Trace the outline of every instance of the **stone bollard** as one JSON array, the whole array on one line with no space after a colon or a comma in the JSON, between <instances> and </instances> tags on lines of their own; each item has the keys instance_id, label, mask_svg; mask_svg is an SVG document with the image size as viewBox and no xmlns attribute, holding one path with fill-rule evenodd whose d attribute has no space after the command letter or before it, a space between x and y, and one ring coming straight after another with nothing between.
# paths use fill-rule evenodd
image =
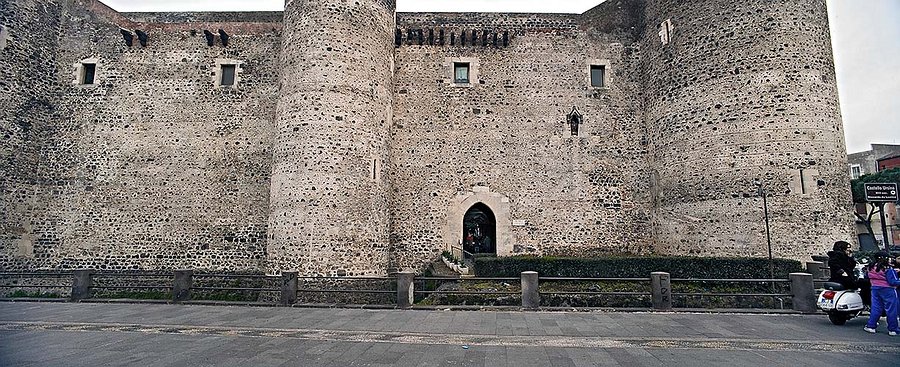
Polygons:
<instances>
[{"instance_id":1,"label":"stone bollard","mask_svg":"<svg viewBox=\"0 0 900 367\"><path fill-rule=\"evenodd\" d=\"M671 291L671 278L669 273L663 272L651 272L652 304L653 310L671 310L673 306Z\"/></svg>"},{"instance_id":2,"label":"stone bollard","mask_svg":"<svg viewBox=\"0 0 900 367\"><path fill-rule=\"evenodd\" d=\"M180 270L175 272L173 291L173 302L181 302L191 300L191 293L193 270Z\"/></svg>"},{"instance_id":3,"label":"stone bollard","mask_svg":"<svg viewBox=\"0 0 900 367\"><path fill-rule=\"evenodd\" d=\"M534 310L540 308L539 279L538 272L528 271L520 273L521 275L522 308L528 310Z\"/></svg>"},{"instance_id":4,"label":"stone bollard","mask_svg":"<svg viewBox=\"0 0 900 367\"><path fill-rule=\"evenodd\" d=\"M821 262L815 261L811 261L806 263L806 268L807 272L813 276L813 279L824 279L823 266L824 264Z\"/></svg>"},{"instance_id":5,"label":"stone bollard","mask_svg":"<svg viewBox=\"0 0 900 367\"><path fill-rule=\"evenodd\" d=\"M412 306L414 302L414 284L415 272L399 272L397 275L397 306L400 308L408 308Z\"/></svg>"},{"instance_id":6,"label":"stone bollard","mask_svg":"<svg viewBox=\"0 0 900 367\"><path fill-rule=\"evenodd\" d=\"M95 270L75 270L73 274L74 276L70 299L72 301L79 301L85 299L90 298L90 289L92 285L92 275Z\"/></svg>"},{"instance_id":7,"label":"stone bollard","mask_svg":"<svg viewBox=\"0 0 900 367\"><path fill-rule=\"evenodd\" d=\"M816 313L816 299L812 275L807 273L791 273L790 275L793 310L805 313Z\"/></svg>"},{"instance_id":8,"label":"stone bollard","mask_svg":"<svg viewBox=\"0 0 900 367\"><path fill-rule=\"evenodd\" d=\"M282 272L281 277L281 289L280 304L283 306L289 306L297 302L298 286L298 272Z\"/></svg>"}]
</instances>

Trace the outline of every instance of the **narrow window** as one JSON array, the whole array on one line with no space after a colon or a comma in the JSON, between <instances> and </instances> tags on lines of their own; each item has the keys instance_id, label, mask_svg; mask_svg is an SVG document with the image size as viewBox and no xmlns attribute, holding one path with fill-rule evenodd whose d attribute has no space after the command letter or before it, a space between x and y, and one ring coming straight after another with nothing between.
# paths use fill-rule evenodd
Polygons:
<instances>
[{"instance_id":1,"label":"narrow window","mask_svg":"<svg viewBox=\"0 0 900 367\"><path fill-rule=\"evenodd\" d=\"M806 186L805 173L803 169L800 169L800 177L801 193L805 195L807 192Z\"/></svg>"},{"instance_id":2,"label":"narrow window","mask_svg":"<svg viewBox=\"0 0 900 367\"><path fill-rule=\"evenodd\" d=\"M454 83L461 84L468 84L470 81L469 77L470 67L470 63L454 63Z\"/></svg>"},{"instance_id":3,"label":"narrow window","mask_svg":"<svg viewBox=\"0 0 900 367\"><path fill-rule=\"evenodd\" d=\"M372 180L377 180L377 159L373 159L372 164Z\"/></svg>"},{"instance_id":4,"label":"narrow window","mask_svg":"<svg viewBox=\"0 0 900 367\"><path fill-rule=\"evenodd\" d=\"M230 64L222 64L221 67L221 81L220 86L233 86L235 83L235 79L236 65Z\"/></svg>"},{"instance_id":5,"label":"narrow window","mask_svg":"<svg viewBox=\"0 0 900 367\"><path fill-rule=\"evenodd\" d=\"M90 85L94 84L95 80L96 68L96 64L92 63L82 63L82 77L81 84L86 85Z\"/></svg>"},{"instance_id":6,"label":"narrow window","mask_svg":"<svg viewBox=\"0 0 900 367\"><path fill-rule=\"evenodd\" d=\"M851 173L852 179L858 179L861 175L861 166L859 165L852 165L851 168Z\"/></svg>"},{"instance_id":7,"label":"narrow window","mask_svg":"<svg viewBox=\"0 0 900 367\"><path fill-rule=\"evenodd\" d=\"M605 87L605 65L592 65L590 70L591 76L591 87Z\"/></svg>"},{"instance_id":8,"label":"narrow window","mask_svg":"<svg viewBox=\"0 0 900 367\"><path fill-rule=\"evenodd\" d=\"M670 19L668 19L662 23L659 28L659 36L663 45L667 45L670 42L673 35L674 28L672 23Z\"/></svg>"}]
</instances>

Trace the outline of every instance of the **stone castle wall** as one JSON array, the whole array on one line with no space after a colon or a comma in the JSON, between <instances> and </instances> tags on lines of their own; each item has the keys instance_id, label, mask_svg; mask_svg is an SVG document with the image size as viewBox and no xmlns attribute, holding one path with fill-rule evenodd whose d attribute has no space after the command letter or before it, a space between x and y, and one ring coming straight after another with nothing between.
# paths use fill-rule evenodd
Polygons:
<instances>
[{"instance_id":1,"label":"stone castle wall","mask_svg":"<svg viewBox=\"0 0 900 367\"><path fill-rule=\"evenodd\" d=\"M474 203L484 203L497 215L499 253L580 256L617 253L765 256L765 234L756 180L769 190L775 256L802 259L839 239L852 240L844 149L825 6L822 0L749 1L738 4L722 1L609 0L581 15L420 13L395 13L393 0L289 0L284 13L118 13L94 0L12 0L0 12L0 115L0 172L0 268L201 269L241 271L298 270L306 274L367 275L396 270L416 270L462 239L461 217ZM79 62L97 62L97 85L75 86ZM217 86L219 64L237 64L237 88ZM119 28L147 31L150 44L126 47ZM472 81L466 85L453 83L453 62L470 63ZM591 87L590 65L606 66L606 87ZM575 107L585 119L574 136L565 117ZM214 46L208 46L203 30L212 31ZM231 36L223 47L218 28Z\"/></svg>"},{"instance_id":2,"label":"stone castle wall","mask_svg":"<svg viewBox=\"0 0 900 367\"><path fill-rule=\"evenodd\" d=\"M394 188L392 241L400 268L414 268L462 239L462 229L453 225L472 204L466 197L496 195L501 203L490 206L499 223L517 221L505 240L499 233L500 253L574 256L607 253L640 253L650 245L649 219L643 123L639 99L630 97L640 92L640 49L632 40L619 34L595 34L574 15L508 14L400 14L399 29L438 29L457 37L456 45L419 45L416 38L397 48L396 98L392 148ZM470 85L453 85L452 66L455 61L471 62L473 79ZM608 88L591 88L589 74L591 63L605 63L609 77ZM575 106L585 117L578 135L573 136L566 117ZM509 34L509 46L494 45L492 34ZM470 38L465 46L460 44L459 35L465 33ZM487 32L488 45L481 42Z\"/></svg>"},{"instance_id":3,"label":"stone castle wall","mask_svg":"<svg viewBox=\"0 0 900 367\"><path fill-rule=\"evenodd\" d=\"M36 265L45 261L58 244L55 236L37 236L40 231L54 227L44 210L54 182L47 176L41 173L46 164L41 147L54 136L60 116L58 109L59 87L55 80L57 66L54 62L58 57L58 40L56 36L60 29L60 14L62 10L58 4L35 1L4 2L0 8L0 62L0 255L0 269L17 269L27 264Z\"/></svg>"},{"instance_id":4,"label":"stone castle wall","mask_svg":"<svg viewBox=\"0 0 900 367\"><path fill-rule=\"evenodd\" d=\"M776 256L808 259L808 254L823 253L836 240L852 240L846 155L825 3L819 0L745 1L736 7L733 2L712 0L699 2L649 1L646 12L647 27L671 23L668 44L663 44L660 34L647 30L643 39L646 67L646 117L649 135L656 212L654 216L657 252L672 254L717 254L763 256L767 255L762 204L755 181L773 197L769 200L772 222L773 250Z\"/></svg>"},{"instance_id":5,"label":"stone castle wall","mask_svg":"<svg viewBox=\"0 0 900 367\"><path fill-rule=\"evenodd\" d=\"M339 275L383 275L387 271L389 216L386 203L390 188L384 169L388 160L388 134L392 117L393 48L390 42L394 33L394 3L380 0L296 0L287 2L285 14L285 36L281 55L282 67L281 93L277 113L272 181L269 243L270 267L272 271L298 270L308 274Z\"/></svg>"},{"instance_id":6,"label":"stone castle wall","mask_svg":"<svg viewBox=\"0 0 900 367\"><path fill-rule=\"evenodd\" d=\"M155 24L135 23L110 12L86 10L96 2L14 2L65 9L38 19L34 13L17 11L12 19L36 19L38 24L59 24L59 33L10 25L14 39L0 55L40 59L47 71L32 78L53 85L52 95L45 98L54 117L36 115L35 130L46 131L40 139L29 142L40 158L23 170L33 177L29 186L16 191L4 187L3 200L13 207L3 215L17 219L4 220L3 268L47 267L51 268L148 269L194 268L233 270L257 270L264 264L265 254L271 150L271 128L277 89L280 24L207 23ZM240 84L238 89L216 88L214 81L216 59L241 60ZM75 85L77 64L86 58L97 62L95 86ZM148 47L126 46L118 27L145 30L150 36ZM232 35L229 46L207 46L202 30L223 28ZM21 161L31 160L31 152L21 149L12 156ZM19 50L33 45L37 51ZM13 84L28 88L25 82Z\"/></svg>"}]
</instances>

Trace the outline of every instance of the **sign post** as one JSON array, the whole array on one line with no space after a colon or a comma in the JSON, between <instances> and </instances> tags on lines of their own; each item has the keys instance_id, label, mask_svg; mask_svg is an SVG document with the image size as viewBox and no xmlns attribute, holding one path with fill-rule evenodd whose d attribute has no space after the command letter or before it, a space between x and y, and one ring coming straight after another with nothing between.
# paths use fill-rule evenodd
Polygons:
<instances>
[{"instance_id":1,"label":"sign post","mask_svg":"<svg viewBox=\"0 0 900 367\"><path fill-rule=\"evenodd\" d=\"M866 201L874 203L878 203L879 207L883 239L883 246L885 250L889 250L889 237L887 231L885 215L884 211L885 203L890 202L896 202L900 201L898 197L898 187L896 183L864 183Z\"/></svg>"}]
</instances>

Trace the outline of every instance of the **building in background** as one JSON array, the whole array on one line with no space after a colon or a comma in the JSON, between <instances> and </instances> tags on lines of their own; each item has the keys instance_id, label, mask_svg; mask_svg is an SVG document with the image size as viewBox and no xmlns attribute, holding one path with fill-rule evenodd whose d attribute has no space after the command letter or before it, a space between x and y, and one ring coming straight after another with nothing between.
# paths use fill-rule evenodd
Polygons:
<instances>
[{"instance_id":1,"label":"building in background","mask_svg":"<svg viewBox=\"0 0 900 367\"><path fill-rule=\"evenodd\" d=\"M899 151L884 156L878 159L876 164L879 172L893 168L900 167L900 151Z\"/></svg>"},{"instance_id":2,"label":"building in background","mask_svg":"<svg viewBox=\"0 0 900 367\"><path fill-rule=\"evenodd\" d=\"M871 150L847 155L851 178L856 179L864 175L876 173L900 166L900 145L884 144L871 144ZM865 249L872 249L876 247L883 247L883 234L880 215L874 215L872 219L872 231L874 235L874 242L868 234L868 230L862 222L857 220L856 228L861 247ZM888 234L889 246L895 246L900 243L900 208L894 203L886 203L884 207L885 213L885 221ZM855 209L858 214L866 216L873 207L866 204L856 204Z\"/></svg>"},{"instance_id":3,"label":"building in background","mask_svg":"<svg viewBox=\"0 0 900 367\"><path fill-rule=\"evenodd\" d=\"M879 160L885 157L900 155L900 145L886 144L871 144L871 149L866 151L854 153L848 155L848 163L850 175L852 179L856 179L864 175L879 172Z\"/></svg>"}]
</instances>

